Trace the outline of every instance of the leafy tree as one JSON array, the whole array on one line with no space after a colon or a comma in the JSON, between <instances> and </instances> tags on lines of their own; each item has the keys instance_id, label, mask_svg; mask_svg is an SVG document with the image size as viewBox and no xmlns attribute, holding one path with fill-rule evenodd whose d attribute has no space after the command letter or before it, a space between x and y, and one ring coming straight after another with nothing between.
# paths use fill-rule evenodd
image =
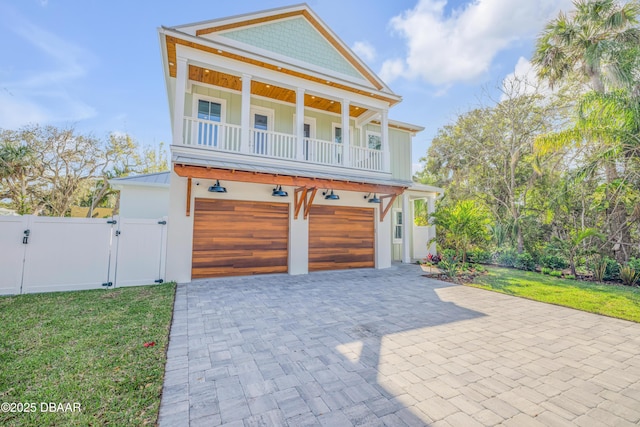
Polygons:
<instances>
[{"instance_id":1,"label":"leafy tree","mask_svg":"<svg viewBox=\"0 0 640 427\"><path fill-rule=\"evenodd\" d=\"M619 3L613 0L575 0L576 11L569 15L562 13L548 24L538 40L532 62L537 66L539 76L548 80L552 85L564 82L573 77L582 81L591 91L581 100L575 125L563 131L547 135L538 142L539 152L548 152L554 149L587 145L588 157L585 170L596 176L601 169L608 185L627 179L626 173L634 155L629 156L638 144L638 76L640 29L637 24L640 6L637 2ZM610 248L621 261L628 258L631 245L631 224L628 208L617 192L609 192L607 203L609 207L605 226L610 238Z\"/></svg>"},{"instance_id":2,"label":"leafy tree","mask_svg":"<svg viewBox=\"0 0 640 427\"><path fill-rule=\"evenodd\" d=\"M434 224L438 227L444 238L446 243L455 249L463 262L466 262L466 253L475 245L482 245L487 243L490 238L489 233L489 227L490 220L486 211L478 206L478 204L471 200L459 201L453 206L441 206L431 215Z\"/></svg>"},{"instance_id":3,"label":"leafy tree","mask_svg":"<svg viewBox=\"0 0 640 427\"><path fill-rule=\"evenodd\" d=\"M87 206L96 207L114 194L108 184L108 179L135 173L168 169L167 160L160 146L159 152L147 147L141 152L137 143L129 135L112 135L105 141L92 136L79 134L72 128L59 128L52 126L29 126L16 130L0 130L0 198L10 200L9 206L22 214L65 216L73 204L84 202Z\"/></svg>"}]
</instances>

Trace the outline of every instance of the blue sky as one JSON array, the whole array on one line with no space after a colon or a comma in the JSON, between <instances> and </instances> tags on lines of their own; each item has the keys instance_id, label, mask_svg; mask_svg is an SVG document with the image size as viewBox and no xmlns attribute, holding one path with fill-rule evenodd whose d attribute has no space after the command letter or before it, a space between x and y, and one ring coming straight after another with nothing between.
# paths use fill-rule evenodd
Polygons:
<instances>
[{"instance_id":1,"label":"blue sky","mask_svg":"<svg viewBox=\"0 0 640 427\"><path fill-rule=\"evenodd\" d=\"M29 123L73 125L80 131L103 137L112 132L128 132L142 145L169 144L171 136L168 109L161 66L157 26L172 26L294 4L299 1L259 0L226 1L200 0L167 1L163 0L0 0L0 128L15 129ZM359 0L308 0L308 4L334 31L349 46L403 98L403 102L391 110L390 118L427 127L414 140L413 163L424 154L437 129L477 104L483 88L491 90L516 69L521 73L530 73L529 62L535 38L547 20L571 6L570 0L401 0L378 2Z\"/></svg>"}]
</instances>

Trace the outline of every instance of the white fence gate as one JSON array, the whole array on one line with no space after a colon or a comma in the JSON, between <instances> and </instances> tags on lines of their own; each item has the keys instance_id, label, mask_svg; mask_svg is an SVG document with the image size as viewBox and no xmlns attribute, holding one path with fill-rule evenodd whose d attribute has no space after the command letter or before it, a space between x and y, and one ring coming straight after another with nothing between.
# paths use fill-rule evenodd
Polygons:
<instances>
[{"instance_id":1,"label":"white fence gate","mask_svg":"<svg viewBox=\"0 0 640 427\"><path fill-rule=\"evenodd\" d=\"M112 286L129 286L161 283L164 278L166 247L166 218L158 220L120 218L102 219L69 218L26 216L0 217L0 294L12 294L90 289Z\"/></svg>"}]
</instances>

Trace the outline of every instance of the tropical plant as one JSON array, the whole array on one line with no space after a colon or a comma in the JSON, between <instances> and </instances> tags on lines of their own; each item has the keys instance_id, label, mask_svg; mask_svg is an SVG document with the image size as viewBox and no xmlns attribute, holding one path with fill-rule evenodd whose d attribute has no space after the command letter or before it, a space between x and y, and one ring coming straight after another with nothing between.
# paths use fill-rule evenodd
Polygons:
<instances>
[{"instance_id":1,"label":"tropical plant","mask_svg":"<svg viewBox=\"0 0 640 427\"><path fill-rule=\"evenodd\" d=\"M599 282L604 281L608 263L606 257L599 256L593 263L591 267L594 275L594 279Z\"/></svg>"},{"instance_id":2,"label":"tropical plant","mask_svg":"<svg viewBox=\"0 0 640 427\"><path fill-rule=\"evenodd\" d=\"M620 270L620 279L622 280L623 284L629 286L633 286L639 282L640 282L640 271L637 271L629 265L624 265Z\"/></svg>"},{"instance_id":3,"label":"tropical plant","mask_svg":"<svg viewBox=\"0 0 640 427\"><path fill-rule=\"evenodd\" d=\"M568 260L572 275L576 276L576 263L577 257L587 251L589 246L585 244L587 240L593 238L598 239L602 239L603 235L593 228L588 228L578 231L570 231L566 239L554 238L554 244L558 251L560 253Z\"/></svg>"},{"instance_id":4,"label":"tropical plant","mask_svg":"<svg viewBox=\"0 0 640 427\"><path fill-rule=\"evenodd\" d=\"M444 236L445 241L456 251L463 263L466 262L466 253L475 245L486 244L489 239L488 227L489 223L488 214L474 202L470 200L456 202L455 206L440 206L431 216L435 225L439 227Z\"/></svg>"}]
</instances>

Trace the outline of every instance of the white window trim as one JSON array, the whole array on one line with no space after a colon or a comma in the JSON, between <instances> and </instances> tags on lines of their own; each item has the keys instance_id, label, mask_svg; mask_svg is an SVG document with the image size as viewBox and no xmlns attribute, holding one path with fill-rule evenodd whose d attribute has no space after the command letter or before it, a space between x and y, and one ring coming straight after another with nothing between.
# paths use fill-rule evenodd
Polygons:
<instances>
[{"instance_id":1,"label":"white window trim","mask_svg":"<svg viewBox=\"0 0 640 427\"><path fill-rule=\"evenodd\" d=\"M406 226L404 217L403 210L395 207L392 211L392 234L393 244L401 244L403 240L402 238L396 238L396 227L401 226L401 237L404 232L404 227ZM402 224L397 224L397 215L398 213L402 214Z\"/></svg>"},{"instance_id":2,"label":"white window trim","mask_svg":"<svg viewBox=\"0 0 640 427\"><path fill-rule=\"evenodd\" d=\"M274 121L275 113L274 109L264 107L260 106L256 106L252 105L250 108L250 124L251 128L255 128L255 114L265 115L268 119L267 126L267 132L274 130Z\"/></svg>"},{"instance_id":3,"label":"white window trim","mask_svg":"<svg viewBox=\"0 0 640 427\"><path fill-rule=\"evenodd\" d=\"M217 98L205 95L197 94L194 93L192 97L193 98L192 103L192 117L196 119L198 118L198 101L202 100L210 102L219 103L221 106L221 118L220 123L226 123L226 105L227 101L224 99Z\"/></svg>"},{"instance_id":4,"label":"white window trim","mask_svg":"<svg viewBox=\"0 0 640 427\"><path fill-rule=\"evenodd\" d=\"M312 139L316 139L316 118L304 116L304 124L308 124L310 127L310 134L309 138ZM296 114L294 114L293 117L293 122L294 136L297 132L296 131Z\"/></svg>"},{"instance_id":5,"label":"white window trim","mask_svg":"<svg viewBox=\"0 0 640 427\"><path fill-rule=\"evenodd\" d=\"M364 146L366 148L372 148L370 147L369 146L369 136L377 136L379 137L381 142L381 146L379 150L382 151L382 136L381 132L379 132L367 130L366 132Z\"/></svg>"}]
</instances>

